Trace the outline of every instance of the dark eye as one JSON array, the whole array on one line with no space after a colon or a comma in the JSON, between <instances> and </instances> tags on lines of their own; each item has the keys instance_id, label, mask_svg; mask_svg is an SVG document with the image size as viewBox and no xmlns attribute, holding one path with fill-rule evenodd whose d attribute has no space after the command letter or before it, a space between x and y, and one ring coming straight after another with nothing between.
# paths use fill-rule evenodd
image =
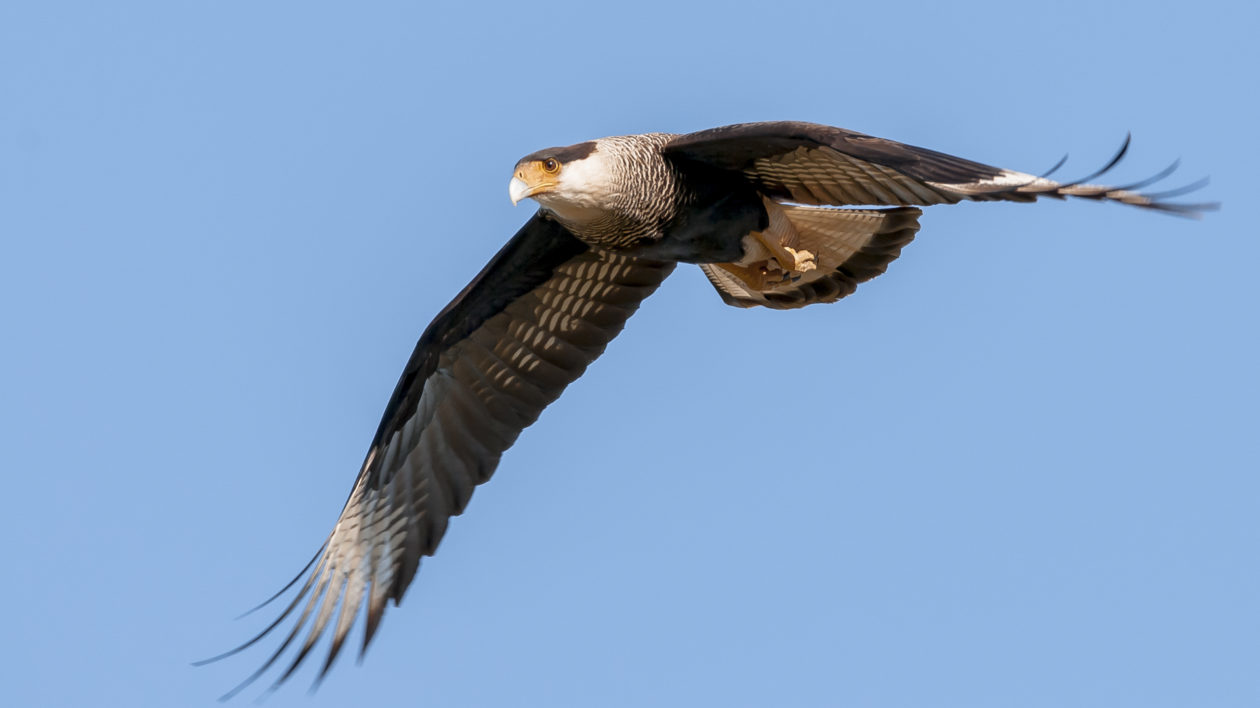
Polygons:
<instances>
[{"instance_id":1,"label":"dark eye","mask_svg":"<svg viewBox=\"0 0 1260 708\"><path fill-rule=\"evenodd\" d=\"M559 162L553 158L548 158L543 161L542 165L545 172L550 173L554 173L558 171L560 167Z\"/></svg>"}]
</instances>

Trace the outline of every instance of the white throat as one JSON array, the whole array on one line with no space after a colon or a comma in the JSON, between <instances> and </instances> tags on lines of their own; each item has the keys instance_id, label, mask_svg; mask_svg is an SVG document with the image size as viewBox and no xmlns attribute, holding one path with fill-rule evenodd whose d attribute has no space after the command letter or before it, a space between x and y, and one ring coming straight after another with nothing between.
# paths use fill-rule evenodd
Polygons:
<instances>
[{"instance_id":1,"label":"white throat","mask_svg":"<svg viewBox=\"0 0 1260 708\"><path fill-rule=\"evenodd\" d=\"M543 206L557 215L562 222L578 224L595 221L605 216L614 209L621 196L613 176L613 167L606 153L596 149L583 159L564 164L554 190L536 195L535 199Z\"/></svg>"}]
</instances>

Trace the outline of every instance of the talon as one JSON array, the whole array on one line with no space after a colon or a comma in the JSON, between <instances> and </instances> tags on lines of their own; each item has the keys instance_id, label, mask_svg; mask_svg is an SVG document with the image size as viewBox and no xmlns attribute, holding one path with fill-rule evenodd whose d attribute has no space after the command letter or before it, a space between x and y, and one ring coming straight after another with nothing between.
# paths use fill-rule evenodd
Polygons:
<instances>
[{"instance_id":1,"label":"talon","mask_svg":"<svg viewBox=\"0 0 1260 708\"><path fill-rule=\"evenodd\" d=\"M809 271L817 269L817 262L815 254L806 250L797 250L793 248L784 246L784 250L788 252L793 258L794 262L792 270L802 274Z\"/></svg>"}]
</instances>

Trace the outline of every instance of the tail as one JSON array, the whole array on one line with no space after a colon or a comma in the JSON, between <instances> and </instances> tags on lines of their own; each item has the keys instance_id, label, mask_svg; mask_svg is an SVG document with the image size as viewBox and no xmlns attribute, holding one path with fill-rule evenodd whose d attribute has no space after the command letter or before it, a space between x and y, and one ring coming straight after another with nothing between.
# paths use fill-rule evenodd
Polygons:
<instances>
[{"instance_id":1,"label":"tail","mask_svg":"<svg viewBox=\"0 0 1260 708\"><path fill-rule=\"evenodd\" d=\"M816 303L833 302L854 292L859 284L884 273L888 266L913 239L919 228L920 209L912 207L884 209L846 209L769 203L766 207L787 217L784 228L793 234L774 234L785 244L791 243L792 251L812 258L812 268L785 271L770 257L748 263L706 264L700 266L726 304L743 308L763 306L775 309L793 309ZM771 223L775 223L777 214L772 214ZM769 229L762 237L771 235Z\"/></svg>"}]
</instances>

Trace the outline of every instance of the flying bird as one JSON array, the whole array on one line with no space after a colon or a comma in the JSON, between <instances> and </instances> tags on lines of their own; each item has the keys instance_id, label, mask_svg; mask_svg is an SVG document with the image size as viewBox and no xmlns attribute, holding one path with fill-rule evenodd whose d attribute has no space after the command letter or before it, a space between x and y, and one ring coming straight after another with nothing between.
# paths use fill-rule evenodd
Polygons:
<instances>
[{"instance_id":1,"label":"flying bird","mask_svg":"<svg viewBox=\"0 0 1260 708\"><path fill-rule=\"evenodd\" d=\"M659 133L610 137L536 152L516 162L509 187L512 202L533 198L541 207L423 332L390 398L346 504L315 557L275 598L300 582L296 596L261 634L212 662L251 646L296 615L292 627L263 666L225 699L263 674L296 642L301 646L275 684L288 678L329 630L332 640L318 677L327 673L361 614L364 627L361 654L377 631L388 602L400 603L423 557L434 554L451 518L463 512L476 486L487 481L512 443L604 350L639 306L682 263L698 264L725 304L783 309L836 301L883 272L919 231L920 207L964 201L1033 201L1041 197L1073 197L1112 202L1192 217L1217 205L1165 201L1202 185L1156 194L1138 191L1175 170L1176 163L1148 180L1122 187L1088 184L1123 158L1129 140L1105 167L1084 179L1063 184L1041 176L989 166L938 152L828 126L797 122L735 124L685 135Z\"/></svg>"}]
</instances>

